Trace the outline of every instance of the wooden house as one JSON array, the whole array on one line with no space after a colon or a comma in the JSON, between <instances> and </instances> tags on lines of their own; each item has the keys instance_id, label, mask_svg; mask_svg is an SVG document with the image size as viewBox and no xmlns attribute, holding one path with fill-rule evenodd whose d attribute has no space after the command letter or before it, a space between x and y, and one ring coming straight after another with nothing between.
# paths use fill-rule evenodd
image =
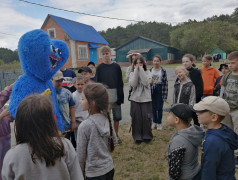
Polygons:
<instances>
[{"instance_id":1,"label":"wooden house","mask_svg":"<svg viewBox=\"0 0 238 180\"><path fill-rule=\"evenodd\" d=\"M153 40L140 36L126 43L115 49L116 53L116 61L121 64L125 64L125 66L128 62L128 59L125 57L129 54L134 52L141 53L146 59L148 64L149 64L153 63L151 61L154 55L159 55L161 56L163 60L162 64L168 63L172 63L176 62L181 61L181 55L178 49L169 46Z\"/></svg>"},{"instance_id":2,"label":"wooden house","mask_svg":"<svg viewBox=\"0 0 238 180\"><path fill-rule=\"evenodd\" d=\"M93 61L96 64L102 61L100 50L101 47L109 44L92 26L84 24L74 21L52 15L48 15L45 20L41 28L43 30L48 33L51 39L56 39L61 40L66 42L70 50L70 55L68 60L66 63L66 68L75 68L79 67L86 66L89 61Z\"/></svg>"}]
</instances>

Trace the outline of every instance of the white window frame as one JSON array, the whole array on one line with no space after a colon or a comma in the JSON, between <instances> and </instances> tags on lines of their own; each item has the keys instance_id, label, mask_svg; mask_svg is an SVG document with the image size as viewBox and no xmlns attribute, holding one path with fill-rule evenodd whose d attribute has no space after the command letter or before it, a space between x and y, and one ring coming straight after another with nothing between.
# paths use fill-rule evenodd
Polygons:
<instances>
[{"instance_id":1,"label":"white window frame","mask_svg":"<svg viewBox=\"0 0 238 180\"><path fill-rule=\"evenodd\" d=\"M48 34L50 37L51 38L56 38L56 32L55 28L49 28L51 29L47 29ZM50 35L50 31L53 31L54 33L54 37L51 37Z\"/></svg>"},{"instance_id":2,"label":"white window frame","mask_svg":"<svg viewBox=\"0 0 238 180\"><path fill-rule=\"evenodd\" d=\"M167 60L174 60L174 54L172 53L168 53L167 58Z\"/></svg>"},{"instance_id":3,"label":"white window frame","mask_svg":"<svg viewBox=\"0 0 238 180\"><path fill-rule=\"evenodd\" d=\"M83 60L88 59L88 46L86 45L78 45L78 58L79 60ZM80 52L85 51L82 53ZM82 55L83 53L83 57Z\"/></svg>"},{"instance_id":4,"label":"white window frame","mask_svg":"<svg viewBox=\"0 0 238 180\"><path fill-rule=\"evenodd\" d=\"M98 51L99 59L104 59L102 58L101 49L102 47L98 48L97 47Z\"/></svg>"}]
</instances>

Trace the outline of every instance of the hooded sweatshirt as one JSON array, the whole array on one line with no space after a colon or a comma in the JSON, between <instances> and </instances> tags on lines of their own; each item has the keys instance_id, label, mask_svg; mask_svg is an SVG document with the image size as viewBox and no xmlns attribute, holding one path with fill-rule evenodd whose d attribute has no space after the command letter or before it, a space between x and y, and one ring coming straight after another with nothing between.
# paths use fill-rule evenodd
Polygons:
<instances>
[{"instance_id":1,"label":"hooded sweatshirt","mask_svg":"<svg viewBox=\"0 0 238 180\"><path fill-rule=\"evenodd\" d=\"M63 146L64 144L65 155L59 159L55 160L55 165L47 167L45 161L35 157L35 164L32 160L32 150L29 145L30 144L25 143L19 144L11 148L7 153L4 159L2 173L2 179L5 180L50 180L54 179L61 180L84 180L83 175L81 170L79 164L76 153L71 143L68 139L62 138Z\"/></svg>"},{"instance_id":2,"label":"hooded sweatshirt","mask_svg":"<svg viewBox=\"0 0 238 180\"><path fill-rule=\"evenodd\" d=\"M152 101L151 96L151 90L150 85L152 78L151 74L149 70L145 71L144 70L142 66L140 66L138 71L138 68L135 68L134 72L131 72L130 74L129 81L129 85L133 88L131 94L131 96L129 100L140 103L146 102L150 102Z\"/></svg>"},{"instance_id":3,"label":"hooded sweatshirt","mask_svg":"<svg viewBox=\"0 0 238 180\"><path fill-rule=\"evenodd\" d=\"M219 76L220 78L220 74L218 70L212 66L211 66L208 68L207 68L203 66L202 65L201 70L203 82L204 87L203 88L203 94L210 95L214 94L213 93L213 92L215 81Z\"/></svg>"},{"instance_id":4,"label":"hooded sweatshirt","mask_svg":"<svg viewBox=\"0 0 238 180\"><path fill-rule=\"evenodd\" d=\"M196 102L196 92L195 87L191 80L188 78L187 77L187 82L183 84L179 81L181 80L176 81L174 86L173 103L174 104L178 103L182 103L186 104L191 105L193 106Z\"/></svg>"},{"instance_id":5,"label":"hooded sweatshirt","mask_svg":"<svg viewBox=\"0 0 238 180\"><path fill-rule=\"evenodd\" d=\"M238 147L238 136L233 130L226 126L227 125L222 124L222 127L219 129L208 129L206 133L205 139L203 143L202 152L202 162L201 160L202 166L202 172L201 170L202 176L201 180L209 180L213 179L220 180L235 180L235 167L234 152Z\"/></svg>"},{"instance_id":6,"label":"hooded sweatshirt","mask_svg":"<svg viewBox=\"0 0 238 180\"><path fill-rule=\"evenodd\" d=\"M172 176L176 174L177 174L178 179L183 180L189 180L196 176L200 169L200 166L198 160L198 146L200 146L205 133L202 128L196 125L193 125L188 128L178 131L173 135L170 141L169 146L168 152L169 170L170 178L173 179L177 179ZM183 154L181 157L181 152L185 152ZM178 165L180 162L181 166ZM174 166L172 165L177 164Z\"/></svg>"},{"instance_id":7,"label":"hooded sweatshirt","mask_svg":"<svg viewBox=\"0 0 238 180\"><path fill-rule=\"evenodd\" d=\"M113 161L109 151L110 147L109 142L110 135L110 131L109 120L102 114L93 114L95 115L90 115L89 118L81 123L78 129L77 142L77 152L80 164L82 171L85 171L86 176L89 177L95 177L103 175L107 173L113 169Z\"/></svg>"}]
</instances>

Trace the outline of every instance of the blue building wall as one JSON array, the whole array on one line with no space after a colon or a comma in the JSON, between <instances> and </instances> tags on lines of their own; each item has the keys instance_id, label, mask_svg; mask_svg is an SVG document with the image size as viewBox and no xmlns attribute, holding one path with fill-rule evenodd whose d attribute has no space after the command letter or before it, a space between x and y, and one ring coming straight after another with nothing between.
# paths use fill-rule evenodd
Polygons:
<instances>
[{"instance_id":1,"label":"blue building wall","mask_svg":"<svg viewBox=\"0 0 238 180\"><path fill-rule=\"evenodd\" d=\"M116 52L116 58L117 62L128 62L128 59L125 57L127 56L129 51L131 50L142 49L151 49L146 53L142 53L142 54L146 59L148 61L152 60L153 56L159 54L162 58L164 60L168 60L168 53L174 54L173 55L174 59L180 59L181 57L181 53L180 55L179 50L176 49L160 43L146 38L140 37L138 37L133 40L121 46L115 50Z\"/></svg>"}]
</instances>

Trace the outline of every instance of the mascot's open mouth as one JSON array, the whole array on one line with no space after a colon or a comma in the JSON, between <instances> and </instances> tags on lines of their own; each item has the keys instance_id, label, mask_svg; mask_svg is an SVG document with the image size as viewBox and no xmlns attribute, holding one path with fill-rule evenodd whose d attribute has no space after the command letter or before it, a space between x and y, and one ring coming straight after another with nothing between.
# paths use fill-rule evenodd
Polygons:
<instances>
[{"instance_id":1,"label":"mascot's open mouth","mask_svg":"<svg viewBox=\"0 0 238 180\"><path fill-rule=\"evenodd\" d=\"M53 69L57 66L57 63L63 58L58 58L54 55L49 55L49 59L51 63L51 64L50 68Z\"/></svg>"},{"instance_id":2,"label":"mascot's open mouth","mask_svg":"<svg viewBox=\"0 0 238 180\"><path fill-rule=\"evenodd\" d=\"M49 59L51 63L51 64L50 68L53 69L57 66L58 61L59 61L63 58L61 56L62 54L59 48L55 48L52 44L50 47L51 51L53 54L49 55Z\"/></svg>"}]
</instances>

